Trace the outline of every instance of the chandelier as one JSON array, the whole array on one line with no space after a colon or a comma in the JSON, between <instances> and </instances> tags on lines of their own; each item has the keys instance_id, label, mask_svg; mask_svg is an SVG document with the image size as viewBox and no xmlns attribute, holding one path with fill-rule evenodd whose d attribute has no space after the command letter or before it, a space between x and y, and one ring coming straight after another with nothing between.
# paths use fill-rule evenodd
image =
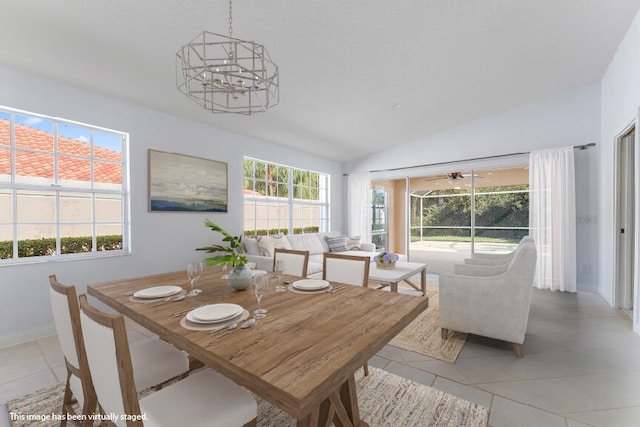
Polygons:
<instances>
[{"instance_id":1,"label":"chandelier","mask_svg":"<svg viewBox=\"0 0 640 427\"><path fill-rule=\"evenodd\" d=\"M247 115L265 111L279 103L279 84L278 67L272 60L263 45L250 41L245 41L232 37L232 0L229 0L229 36L204 31L197 36L177 52L176 70L177 88L196 103L213 113L234 113Z\"/></svg>"}]
</instances>

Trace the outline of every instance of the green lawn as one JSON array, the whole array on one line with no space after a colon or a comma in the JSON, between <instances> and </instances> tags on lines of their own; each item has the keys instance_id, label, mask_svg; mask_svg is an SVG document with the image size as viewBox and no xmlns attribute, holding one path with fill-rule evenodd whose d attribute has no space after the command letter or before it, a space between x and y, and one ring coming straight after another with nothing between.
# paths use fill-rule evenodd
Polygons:
<instances>
[{"instance_id":1,"label":"green lawn","mask_svg":"<svg viewBox=\"0 0 640 427\"><path fill-rule=\"evenodd\" d=\"M422 241L440 241L463 242L470 242L470 238L463 236L453 236L426 236L422 238ZM515 244L519 243L520 239L509 239L497 238L479 237L475 237L475 242L496 243L510 243ZM416 242L421 241L420 236L411 236L411 242Z\"/></svg>"}]
</instances>

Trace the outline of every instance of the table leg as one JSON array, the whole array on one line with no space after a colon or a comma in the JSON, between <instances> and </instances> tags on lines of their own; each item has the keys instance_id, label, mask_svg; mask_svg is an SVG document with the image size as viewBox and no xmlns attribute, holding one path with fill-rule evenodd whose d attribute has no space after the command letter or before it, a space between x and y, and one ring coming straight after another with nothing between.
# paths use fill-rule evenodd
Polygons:
<instances>
[{"instance_id":1,"label":"table leg","mask_svg":"<svg viewBox=\"0 0 640 427\"><path fill-rule=\"evenodd\" d=\"M330 399L327 399L320 404L318 421L317 426L327 427L331 426L333 419L335 415L335 409L331 403Z\"/></svg>"},{"instance_id":2,"label":"table leg","mask_svg":"<svg viewBox=\"0 0 640 427\"><path fill-rule=\"evenodd\" d=\"M392 292L398 292L398 282L391 282L390 284L390 288Z\"/></svg>"},{"instance_id":3,"label":"table leg","mask_svg":"<svg viewBox=\"0 0 640 427\"><path fill-rule=\"evenodd\" d=\"M360 419L359 411L357 401L355 378L353 373L344 383L315 409L303 419L299 419L297 423L297 427L329 427L332 422L338 427L369 427L369 424Z\"/></svg>"},{"instance_id":4,"label":"table leg","mask_svg":"<svg viewBox=\"0 0 640 427\"><path fill-rule=\"evenodd\" d=\"M405 279L404 281L418 291L422 292L423 296L426 296L426 287L427 283L426 274L426 267L420 271L421 278L420 276L421 281L420 288L414 283L409 279Z\"/></svg>"},{"instance_id":5,"label":"table leg","mask_svg":"<svg viewBox=\"0 0 640 427\"><path fill-rule=\"evenodd\" d=\"M298 419L297 423L297 427L316 427L320 424L318 423L319 419L319 408L316 408L310 412L306 417L302 419Z\"/></svg>"},{"instance_id":6,"label":"table leg","mask_svg":"<svg viewBox=\"0 0 640 427\"><path fill-rule=\"evenodd\" d=\"M352 374L340 388L340 397L351 423L356 427L369 427L368 423L360 419L360 418L357 400L356 386L354 374ZM341 427L346 425L341 423L339 419L335 420L336 427ZM397 282L396 284L396 293L397 291Z\"/></svg>"}]
</instances>

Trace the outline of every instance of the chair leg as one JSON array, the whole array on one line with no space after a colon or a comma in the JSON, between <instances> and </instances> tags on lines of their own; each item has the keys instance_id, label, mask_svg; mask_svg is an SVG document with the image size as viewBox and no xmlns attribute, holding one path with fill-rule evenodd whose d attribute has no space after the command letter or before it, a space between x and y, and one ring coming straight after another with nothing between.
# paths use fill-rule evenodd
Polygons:
<instances>
[{"instance_id":1,"label":"chair leg","mask_svg":"<svg viewBox=\"0 0 640 427\"><path fill-rule=\"evenodd\" d=\"M443 339L447 339L448 337L448 329L446 328L441 328L441 338Z\"/></svg>"},{"instance_id":2,"label":"chair leg","mask_svg":"<svg viewBox=\"0 0 640 427\"><path fill-rule=\"evenodd\" d=\"M364 376L369 376L369 372L368 363L369 362L365 363L363 367L364 371Z\"/></svg>"},{"instance_id":3,"label":"chair leg","mask_svg":"<svg viewBox=\"0 0 640 427\"><path fill-rule=\"evenodd\" d=\"M83 409L83 414L86 418L82 424L85 427L93 427L94 423L90 418L89 415L93 415L93 414L97 413L97 398L94 393L91 395L85 396L85 400Z\"/></svg>"},{"instance_id":4,"label":"chair leg","mask_svg":"<svg viewBox=\"0 0 640 427\"><path fill-rule=\"evenodd\" d=\"M70 407L71 400L72 400L70 387L69 382L69 377L70 375L68 373L63 399L61 411L61 414L66 414L68 404ZM65 419L61 420L60 427L66 427L67 423L66 417Z\"/></svg>"},{"instance_id":5,"label":"chair leg","mask_svg":"<svg viewBox=\"0 0 640 427\"><path fill-rule=\"evenodd\" d=\"M513 344L516 355L519 358L523 358L523 354L521 346L521 344L513 343L515 344Z\"/></svg>"}]
</instances>

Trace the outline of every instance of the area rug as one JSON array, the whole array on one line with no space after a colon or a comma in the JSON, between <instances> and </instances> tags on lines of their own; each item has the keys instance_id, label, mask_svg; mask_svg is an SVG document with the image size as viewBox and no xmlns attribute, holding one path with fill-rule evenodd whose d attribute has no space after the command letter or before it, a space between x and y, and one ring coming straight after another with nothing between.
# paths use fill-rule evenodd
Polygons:
<instances>
[{"instance_id":1,"label":"area rug","mask_svg":"<svg viewBox=\"0 0 640 427\"><path fill-rule=\"evenodd\" d=\"M446 426L483 427L488 424L488 410L479 405L406 379L376 368L370 367L370 376L363 377L360 370L356 375L356 379L359 407L361 418L374 427ZM59 421L51 420L51 414L59 414L64 388L62 383L38 391L8 402L7 406L10 417L16 418L22 416L49 416L49 420L35 421L11 420L11 427L53 427L59 425ZM293 427L297 424L293 418L276 407L257 397L258 404L258 427Z\"/></svg>"},{"instance_id":2,"label":"area rug","mask_svg":"<svg viewBox=\"0 0 640 427\"><path fill-rule=\"evenodd\" d=\"M468 337L467 333L451 332L446 340L441 338L441 331L439 321L439 301L437 288L427 287L427 295L429 299L429 307L395 337L389 344L396 347L415 352L454 364Z\"/></svg>"}]
</instances>

